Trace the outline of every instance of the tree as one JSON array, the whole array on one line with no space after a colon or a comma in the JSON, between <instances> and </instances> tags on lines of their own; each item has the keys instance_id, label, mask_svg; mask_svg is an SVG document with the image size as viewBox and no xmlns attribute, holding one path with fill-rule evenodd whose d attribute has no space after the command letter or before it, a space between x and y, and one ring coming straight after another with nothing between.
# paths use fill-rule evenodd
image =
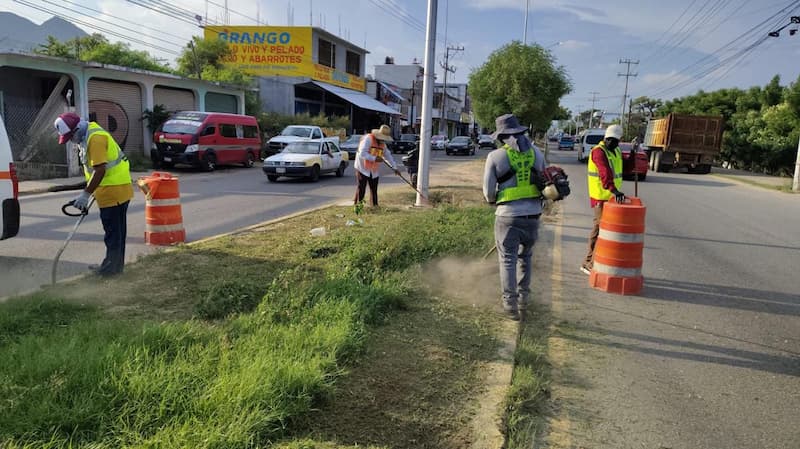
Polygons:
<instances>
[{"instance_id":1,"label":"tree","mask_svg":"<svg viewBox=\"0 0 800 449\"><path fill-rule=\"evenodd\" d=\"M205 80L218 82L239 87L245 89L245 114L257 116L261 111L261 103L257 92L252 90L254 82L251 76L236 68L225 65L225 60L231 56L231 51L226 42L215 39L205 39L195 36L186 46L177 60L178 68L177 73L183 76L198 78Z\"/></svg>"},{"instance_id":2,"label":"tree","mask_svg":"<svg viewBox=\"0 0 800 449\"><path fill-rule=\"evenodd\" d=\"M75 38L62 42L52 36L48 36L46 43L41 45L34 51L40 54L84 61L88 61L145 70L160 72L172 72L170 68L160 60L143 51L131 49L128 43L112 43L104 36L99 33L83 37Z\"/></svg>"},{"instance_id":3,"label":"tree","mask_svg":"<svg viewBox=\"0 0 800 449\"><path fill-rule=\"evenodd\" d=\"M532 124L534 130L545 131L550 125L551 120L559 113L559 99L571 91L571 83L563 67L555 65L553 55L539 45L524 45L517 40L494 51L483 65L472 72L469 77L469 87L473 100L473 106L479 123L493 123L496 117L508 113L516 114L521 123Z\"/></svg>"}]
</instances>

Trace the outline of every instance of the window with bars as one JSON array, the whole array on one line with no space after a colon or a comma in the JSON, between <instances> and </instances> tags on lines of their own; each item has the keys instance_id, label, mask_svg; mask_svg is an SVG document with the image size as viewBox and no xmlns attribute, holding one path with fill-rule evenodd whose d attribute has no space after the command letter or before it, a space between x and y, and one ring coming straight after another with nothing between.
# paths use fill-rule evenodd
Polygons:
<instances>
[{"instance_id":1,"label":"window with bars","mask_svg":"<svg viewBox=\"0 0 800 449\"><path fill-rule=\"evenodd\" d=\"M336 68L335 61L336 49L336 45L329 41L323 39L319 39L318 42L319 43L318 48L318 63L322 65L327 66L331 68Z\"/></svg>"},{"instance_id":2,"label":"window with bars","mask_svg":"<svg viewBox=\"0 0 800 449\"><path fill-rule=\"evenodd\" d=\"M360 55L351 51L347 51L346 56L346 72L356 76L360 76Z\"/></svg>"}]
</instances>

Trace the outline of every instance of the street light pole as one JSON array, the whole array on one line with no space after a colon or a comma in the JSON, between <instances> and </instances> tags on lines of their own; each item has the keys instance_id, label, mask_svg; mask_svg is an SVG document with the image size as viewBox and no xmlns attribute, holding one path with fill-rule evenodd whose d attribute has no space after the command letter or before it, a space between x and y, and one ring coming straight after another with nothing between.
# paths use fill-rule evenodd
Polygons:
<instances>
[{"instance_id":1,"label":"street light pole","mask_svg":"<svg viewBox=\"0 0 800 449\"><path fill-rule=\"evenodd\" d=\"M529 6L530 0L526 0L526 6L524 23L523 44L523 45L527 45L527 32L528 26Z\"/></svg>"},{"instance_id":2,"label":"street light pole","mask_svg":"<svg viewBox=\"0 0 800 449\"><path fill-rule=\"evenodd\" d=\"M426 36L426 48L424 58L425 67L424 74L422 100L422 124L418 168L418 189L415 205L420 207L426 204L428 193L428 186L430 147L432 132L432 114L433 90L435 79L435 59L436 27L438 0L428 0Z\"/></svg>"},{"instance_id":3,"label":"street light pole","mask_svg":"<svg viewBox=\"0 0 800 449\"><path fill-rule=\"evenodd\" d=\"M795 192L800 192L800 139L798 142L798 148L797 152L795 169L793 179L792 190Z\"/></svg>"}]
</instances>

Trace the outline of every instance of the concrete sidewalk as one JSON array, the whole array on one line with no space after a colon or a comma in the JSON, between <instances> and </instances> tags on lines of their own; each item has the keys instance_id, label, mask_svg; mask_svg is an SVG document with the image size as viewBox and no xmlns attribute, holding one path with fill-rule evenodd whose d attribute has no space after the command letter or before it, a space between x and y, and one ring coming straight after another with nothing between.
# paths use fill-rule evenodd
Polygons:
<instances>
[{"instance_id":1,"label":"concrete sidewalk","mask_svg":"<svg viewBox=\"0 0 800 449\"><path fill-rule=\"evenodd\" d=\"M773 176L741 170L732 169L728 169L714 166L712 170L711 174L733 180L761 187L790 192L792 184L792 178L786 177Z\"/></svg>"}]
</instances>

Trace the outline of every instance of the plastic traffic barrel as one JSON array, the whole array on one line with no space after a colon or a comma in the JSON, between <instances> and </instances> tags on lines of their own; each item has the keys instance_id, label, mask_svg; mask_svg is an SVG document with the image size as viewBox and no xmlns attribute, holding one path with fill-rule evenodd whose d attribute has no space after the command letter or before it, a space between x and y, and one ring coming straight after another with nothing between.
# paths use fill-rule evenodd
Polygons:
<instances>
[{"instance_id":1,"label":"plastic traffic barrel","mask_svg":"<svg viewBox=\"0 0 800 449\"><path fill-rule=\"evenodd\" d=\"M185 230L183 226L178 181L177 177L165 172L154 172L150 175L138 178L137 185L145 193L146 199L145 213L146 223L144 237L145 243L153 245L170 245L185 242Z\"/></svg>"},{"instance_id":2,"label":"plastic traffic barrel","mask_svg":"<svg viewBox=\"0 0 800 449\"><path fill-rule=\"evenodd\" d=\"M624 203L617 203L614 198L604 204L601 218L599 234L594 251L592 271L588 280L591 287L607 292L624 295L636 294L640 292L643 286L642 268L646 209L639 197L628 197Z\"/></svg>"}]
</instances>

